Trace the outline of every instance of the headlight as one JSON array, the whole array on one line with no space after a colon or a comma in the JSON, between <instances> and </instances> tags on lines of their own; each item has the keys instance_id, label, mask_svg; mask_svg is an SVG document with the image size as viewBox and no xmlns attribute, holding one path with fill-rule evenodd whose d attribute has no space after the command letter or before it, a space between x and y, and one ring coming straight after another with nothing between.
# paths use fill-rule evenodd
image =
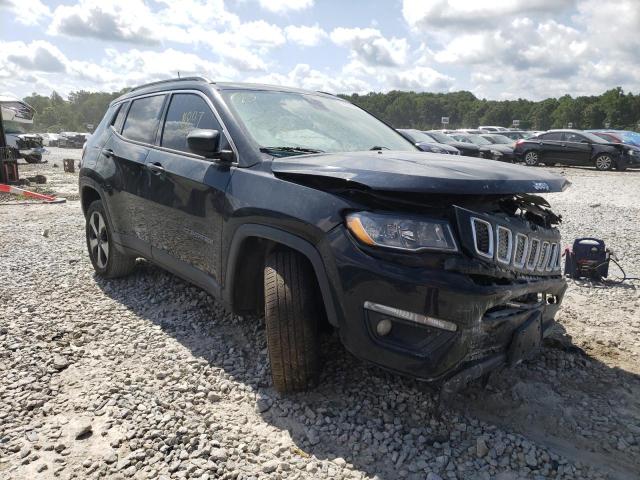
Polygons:
<instances>
[{"instance_id":1,"label":"headlight","mask_svg":"<svg viewBox=\"0 0 640 480\"><path fill-rule=\"evenodd\" d=\"M637 151L633 149L628 149L630 150L627 150L628 155L632 156L637 155Z\"/></svg>"},{"instance_id":2,"label":"headlight","mask_svg":"<svg viewBox=\"0 0 640 480\"><path fill-rule=\"evenodd\" d=\"M503 153L499 151L495 150L491 150L491 152L492 156L497 157L499 157L503 155Z\"/></svg>"},{"instance_id":3,"label":"headlight","mask_svg":"<svg viewBox=\"0 0 640 480\"><path fill-rule=\"evenodd\" d=\"M430 151L433 153L443 153L444 151L444 150L438 147L430 147Z\"/></svg>"},{"instance_id":4,"label":"headlight","mask_svg":"<svg viewBox=\"0 0 640 480\"><path fill-rule=\"evenodd\" d=\"M430 219L419 219L391 214L379 214L367 212L359 212L346 215L346 221L349 231L361 242L366 245L409 251L434 250L453 252L458 251L450 226L447 221Z\"/></svg>"}]
</instances>

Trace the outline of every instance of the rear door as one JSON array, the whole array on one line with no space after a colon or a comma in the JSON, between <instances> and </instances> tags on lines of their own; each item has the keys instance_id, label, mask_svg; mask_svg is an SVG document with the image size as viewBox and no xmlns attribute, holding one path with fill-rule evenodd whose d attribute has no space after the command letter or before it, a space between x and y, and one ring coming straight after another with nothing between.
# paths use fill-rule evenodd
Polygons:
<instances>
[{"instance_id":1,"label":"rear door","mask_svg":"<svg viewBox=\"0 0 640 480\"><path fill-rule=\"evenodd\" d=\"M144 195L151 203L146 220L150 223L152 251L153 258L178 273L185 273L198 284L198 274L204 273L218 281L220 269L220 248L223 214L225 207L225 191L233 169L229 164L204 158L189 151L186 137L194 128L219 130L221 138L221 148L229 149L225 134L211 103L203 93L190 91L172 94L159 138L159 147L151 151L147 159L147 167L151 173Z\"/></svg>"},{"instance_id":2,"label":"rear door","mask_svg":"<svg viewBox=\"0 0 640 480\"><path fill-rule=\"evenodd\" d=\"M564 135L565 156L567 163L574 165L591 165L591 155L592 145L585 137L579 134L571 132L565 132Z\"/></svg>"},{"instance_id":3,"label":"rear door","mask_svg":"<svg viewBox=\"0 0 640 480\"><path fill-rule=\"evenodd\" d=\"M143 197L143 187L148 181L149 174L146 168L146 158L156 139L161 116L166 98L166 94L155 94L135 99L116 116L113 127L115 132L103 147L102 154L109 161L101 162L104 169L103 176L110 179L105 186L109 193L110 215L115 231L120 234L121 240L124 244L139 251L143 255L150 256L148 224L145 220L147 214L145 201Z\"/></svg>"}]
</instances>

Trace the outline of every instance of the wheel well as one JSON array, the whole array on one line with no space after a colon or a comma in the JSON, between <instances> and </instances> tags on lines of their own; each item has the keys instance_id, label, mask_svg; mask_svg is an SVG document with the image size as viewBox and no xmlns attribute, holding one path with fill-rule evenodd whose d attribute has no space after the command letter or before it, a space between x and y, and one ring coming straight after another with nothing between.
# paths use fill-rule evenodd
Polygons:
<instances>
[{"instance_id":1,"label":"wheel well","mask_svg":"<svg viewBox=\"0 0 640 480\"><path fill-rule=\"evenodd\" d=\"M87 211L91 203L96 200L100 200L101 198L98 192L94 189L90 187L84 187L82 191L81 200L81 204L83 212Z\"/></svg>"},{"instance_id":2,"label":"wheel well","mask_svg":"<svg viewBox=\"0 0 640 480\"><path fill-rule=\"evenodd\" d=\"M233 267L235 270L231 287L231 305L234 312L240 314L251 314L262 315L264 311L264 286L263 273L266 259L274 250L289 250L300 254L309 265L310 271L314 272L314 280L317 287L315 291L320 292L319 282L312 264L306 256L301 252L288 246L275 241L258 237L248 237L243 240L238 253L236 263ZM319 293L318 304L322 305L323 311L321 316L322 320L320 328L323 330L330 327L324 307L323 297Z\"/></svg>"}]
</instances>

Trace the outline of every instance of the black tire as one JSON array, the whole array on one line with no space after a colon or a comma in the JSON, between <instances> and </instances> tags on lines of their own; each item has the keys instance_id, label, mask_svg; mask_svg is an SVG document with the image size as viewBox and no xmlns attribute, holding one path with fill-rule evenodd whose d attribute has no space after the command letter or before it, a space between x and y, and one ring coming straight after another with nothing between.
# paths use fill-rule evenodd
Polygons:
<instances>
[{"instance_id":1,"label":"black tire","mask_svg":"<svg viewBox=\"0 0 640 480\"><path fill-rule=\"evenodd\" d=\"M281 393L288 393L307 390L316 384L319 368L318 316L320 311L316 294L317 288L314 274L307 260L297 252L286 250L278 250L269 255L265 263L264 278L265 312L266 333L273 383L276 390Z\"/></svg>"},{"instance_id":2,"label":"black tire","mask_svg":"<svg viewBox=\"0 0 640 480\"><path fill-rule=\"evenodd\" d=\"M94 269L97 274L106 278L115 278L125 276L132 272L135 266L136 258L125 254L116 249L113 241L111 225L110 226L101 200L96 200L90 204L86 216L86 241L90 259Z\"/></svg>"},{"instance_id":3,"label":"black tire","mask_svg":"<svg viewBox=\"0 0 640 480\"><path fill-rule=\"evenodd\" d=\"M602 171L606 171L611 170L614 165L614 159L610 154L604 153L598 155L595 159L595 166L597 170Z\"/></svg>"},{"instance_id":4,"label":"black tire","mask_svg":"<svg viewBox=\"0 0 640 480\"><path fill-rule=\"evenodd\" d=\"M540 153L534 150L529 150L524 154L523 159L525 165L530 166L538 166L540 163Z\"/></svg>"},{"instance_id":5,"label":"black tire","mask_svg":"<svg viewBox=\"0 0 640 480\"><path fill-rule=\"evenodd\" d=\"M42 161L42 155L40 154L33 154L31 155L25 155L24 158L27 163L32 164L41 163Z\"/></svg>"}]
</instances>

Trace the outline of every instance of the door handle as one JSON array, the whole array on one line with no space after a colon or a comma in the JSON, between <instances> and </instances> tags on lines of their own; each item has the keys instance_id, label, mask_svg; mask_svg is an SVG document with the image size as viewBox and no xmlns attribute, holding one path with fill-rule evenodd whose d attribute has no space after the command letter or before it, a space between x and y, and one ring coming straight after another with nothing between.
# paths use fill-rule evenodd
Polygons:
<instances>
[{"instance_id":1,"label":"door handle","mask_svg":"<svg viewBox=\"0 0 640 480\"><path fill-rule=\"evenodd\" d=\"M103 155L108 158L110 158L114 156L114 152L112 149L104 148L101 151L102 155Z\"/></svg>"},{"instance_id":2,"label":"door handle","mask_svg":"<svg viewBox=\"0 0 640 480\"><path fill-rule=\"evenodd\" d=\"M155 163L151 163L147 164L147 168L157 175L165 172L164 168L160 163L154 162Z\"/></svg>"}]
</instances>

